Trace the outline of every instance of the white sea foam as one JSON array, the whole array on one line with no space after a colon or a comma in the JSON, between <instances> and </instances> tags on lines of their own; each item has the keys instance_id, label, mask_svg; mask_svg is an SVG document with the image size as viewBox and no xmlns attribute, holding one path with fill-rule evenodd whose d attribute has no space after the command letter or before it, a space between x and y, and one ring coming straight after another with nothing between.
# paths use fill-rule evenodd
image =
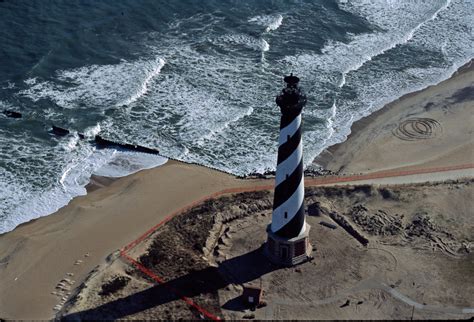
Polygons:
<instances>
[{"instance_id":1,"label":"white sea foam","mask_svg":"<svg viewBox=\"0 0 474 322\"><path fill-rule=\"evenodd\" d=\"M283 60L290 65L290 71L296 71L303 79L316 84L315 89L323 87L330 82L340 89L349 85L357 95L356 99L336 99L333 107L337 106L336 115L332 118L325 113L320 113L322 118L335 120L333 126L337 131L328 128L327 133L322 133L325 138L323 146L312 146L306 149L309 163L327 145L343 141L349 133L350 125L356 120L370 113L406 93L434 84L447 77L458 67L473 57L474 51L472 45L474 38L472 32L467 40L465 29L472 29L473 23L465 15L473 6L461 1L442 1L430 3L430 6L417 6L401 2L391 2L389 7L384 1L342 2L340 7L368 19L372 23L381 27L383 31L351 36L352 40L348 43L329 41L322 51L322 55L308 54L287 57ZM445 67L411 68L398 68L394 70L389 64L381 66L379 57L404 45L408 45L444 53L449 65ZM394 64L401 64L397 60Z\"/></svg>"},{"instance_id":2,"label":"white sea foam","mask_svg":"<svg viewBox=\"0 0 474 322\"><path fill-rule=\"evenodd\" d=\"M71 151L76 148L77 145L79 141L79 137L76 132L75 134L74 134L69 135L66 139L65 137L66 142L62 145L66 151Z\"/></svg>"},{"instance_id":3,"label":"white sea foam","mask_svg":"<svg viewBox=\"0 0 474 322\"><path fill-rule=\"evenodd\" d=\"M349 132L349 127L353 121L380 107L386 102L385 97L392 99L423 84L439 78L434 76L441 71L435 70L425 79L419 79L415 82L405 82L403 73L391 73L389 66L379 67L378 57L400 46L417 41L424 29L431 30L429 24L438 22L440 14L445 20L447 11L453 9L452 5L444 9L446 2L440 2L428 8L416 6L406 8L393 2L394 11L387 13L376 8L381 17L376 21L369 17L370 22L382 27L383 31L354 35L349 43L329 41L320 55L308 52L267 64L263 68L244 56L233 57L209 56L176 45L173 64L179 64L180 78L169 75L160 85L160 92L151 91L146 104L146 109L154 112L151 117L143 116L142 119L153 119L152 125L167 135L160 134L156 140L166 153L190 161L213 166L233 173L242 174L254 171L263 171L274 168L275 147L271 144L274 140L273 133L278 117L273 101L273 93L268 94L268 88L279 88L281 69L298 73L308 93L317 96L327 92L331 108L325 111L314 107L318 101L311 97L304 112L307 125L314 121L326 120L322 125L305 126L305 164L309 163L324 147L343 140ZM242 36L228 35L214 40L219 45L239 45L257 49L255 39ZM337 96L348 85L358 96L354 99L346 100ZM244 113L249 106L255 107L248 118ZM153 134L151 130L142 136L145 141ZM143 132L144 124L139 121L136 128ZM152 102L160 102L155 109ZM120 132L120 137L129 133ZM404 22L400 17L409 18ZM177 126L168 123L172 120ZM183 144L177 149L172 147Z\"/></svg>"},{"instance_id":4,"label":"white sea foam","mask_svg":"<svg viewBox=\"0 0 474 322\"><path fill-rule=\"evenodd\" d=\"M10 107L10 104L1 100L0 101L0 109L5 109Z\"/></svg>"},{"instance_id":5,"label":"white sea foam","mask_svg":"<svg viewBox=\"0 0 474 322\"><path fill-rule=\"evenodd\" d=\"M327 119L327 128L329 129L329 133L327 138L326 139L326 140L330 140L334 131L333 124L334 124L337 111L336 101L334 100L333 104L330 110L330 115Z\"/></svg>"},{"instance_id":6,"label":"white sea foam","mask_svg":"<svg viewBox=\"0 0 474 322\"><path fill-rule=\"evenodd\" d=\"M246 34L226 34L228 35L221 36L216 39L216 44L228 44L239 45L247 47L247 48L259 51L264 51L262 52L268 51L270 47L268 43L265 39L261 38L257 38Z\"/></svg>"},{"instance_id":7,"label":"white sea foam","mask_svg":"<svg viewBox=\"0 0 474 322\"><path fill-rule=\"evenodd\" d=\"M277 15L274 21L273 21L267 26L266 30L267 32L272 31L278 29L281 25L283 21L283 17L281 15Z\"/></svg>"},{"instance_id":8,"label":"white sea foam","mask_svg":"<svg viewBox=\"0 0 474 322\"><path fill-rule=\"evenodd\" d=\"M252 114L254 105L244 103L245 99L251 92L246 90L246 80L232 76L246 70L245 61L240 65L231 57L222 57L222 60L218 60L214 57L196 53L192 48L186 46L179 49L179 57L177 64L184 67L181 75L169 75L161 82L156 90L150 92L150 96L145 104L147 113L158 113L150 117L143 115L139 120L152 119L158 122L153 125L159 128L164 127L178 136L181 142L200 142L204 139L222 131L241 119ZM168 123L170 117L175 119L175 124ZM194 66L193 70L185 67L186 66ZM204 79L202 75L209 75ZM158 107L155 102L159 102Z\"/></svg>"},{"instance_id":9,"label":"white sea foam","mask_svg":"<svg viewBox=\"0 0 474 322\"><path fill-rule=\"evenodd\" d=\"M41 99L50 99L63 108L76 108L97 107L103 109L119 105L127 105L133 103L147 92L152 81L159 73L164 64L164 60L158 56L157 58L148 60L140 60L132 62L121 61L123 62L113 65L91 65L69 70L60 70L56 72L58 82L48 81L38 82L35 78L25 81L30 87L19 92L19 94L29 98L35 102Z\"/></svg>"},{"instance_id":10,"label":"white sea foam","mask_svg":"<svg viewBox=\"0 0 474 322\"><path fill-rule=\"evenodd\" d=\"M2 89L12 89L16 87L16 84L12 82L8 81L6 82L6 86L3 86Z\"/></svg>"},{"instance_id":11,"label":"white sea foam","mask_svg":"<svg viewBox=\"0 0 474 322\"><path fill-rule=\"evenodd\" d=\"M20 177L0 167L0 175L3 179L0 183L0 234L9 231L19 224L51 213L66 205L74 197L86 194L85 187L89 180L91 174L115 177L125 176L145 168L150 168L164 164L168 159L159 156L140 153L117 151L113 149L96 150L90 146L83 146L80 152L64 154L65 158L71 157L65 168L58 175L58 185L53 184L43 187L35 185L34 179L46 182L51 181L45 178L28 178L28 173L24 173ZM43 176L47 176L54 172L47 172Z\"/></svg>"},{"instance_id":12,"label":"white sea foam","mask_svg":"<svg viewBox=\"0 0 474 322\"><path fill-rule=\"evenodd\" d=\"M84 132L84 136L88 138L93 138L101 131L101 127L100 123L99 123L94 126L86 128Z\"/></svg>"},{"instance_id":13,"label":"white sea foam","mask_svg":"<svg viewBox=\"0 0 474 322\"><path fill-rule=\"evenodd\" d=\"M233 118L228 121L225 122L218 127L212 130L208 133L204 135L197 140L196 141L197 146L201 146L205 145L207 141L208 141L217 134L220 133L229 128L230 125L237 122L243 118L249 116L253 113L254 109L250 106L245 113L237 115ZM189 151L187 148L187 153L189 153Z\"/></svg>"},{"instance_id":14,"label":"white sea foam","mask_svg":"<svg viewBox=\"0 0 474 322\"><path fill-rule=\"evenodd\" d=\"M114 115L114 124L126 124L126 126L101 127L105 137L116 137L128 142L158 147L163 154L187 161L218 167L223 170L241 173L266 169L273 163L271 156L267 158L269 147L263 142L270 142L269 137L274 133L257 124L262 123L277 128L277 122L271 121L265 113L261 113L261 109L269 109L272 113L276 112L273 101L264 95L268 88L276 88L281 85L281 80L254 62L256 57L248 54L237 58L233 55L210 55L200 52L189 46L172 43L166 48L170 48L169 54L162 46L158 49L178 73L166 73L156 86L151 89L139 108L131 111L131 115ZM248 128L242 125L260 118L264 118ZM261 82L254 82L254 76L261 78Z\"/></svg>"},{"instance_id":15,"label":"white sea foam","mask_svg":"<svg viewBox=\"0 0 474 322\"><path fill-rule=\"evenodd\" d=\"M143 81L137 92L133 94L133 95L123 102L116 104L119 106L124 105L128 105L134 102L147 93L150 83L153 79L155 77L159 74L162 68L165 64L165 61L159 57L158 64L152 67L154 68L148 72L148 74Z\"/></svg>"},{"instance_id":16,"label":"white sea foam","mask_svg":"<svg viewBox=\"0 0 474 322\"><path fill-rule=\"evenodd\" d=\"M24 80L24 83L28 85L32 85L36 84L37 80L37 79L38 78L35 77L31 78Z\"/></svg>"},{"instance_id":17,"label":"white sea foam","mask_svg":"<svg viewBox=\"0 0 474 322\"><path fill-rule=\"evenodd\" d=\"M83 140L79 140L78 134L73 132L65 137L45 139L31 134L31 132L18 130L17 128L6 127L0 129L0 158L1 162L0 171L0 234L11 230L19 224L51 213L66 205L73 198L86 193L85 187L92 173L109 176L124 176L142 169L158 166L164 163L167 159L159 156L108 149L96 150L94 146ZM85 130L86 137L92 137L99 132L102 126L110 126L110 122L107 120Z\"/></svg>"},{"instance_id":18,"label":"white sea foam","mask_svg":"<svg viewBox=\"0 0 474 322\"><path fill-rule=\"evenodd\" d=\"M261 50L264 52L268 51L270 49L270 45L269 44L266 40L262 38L261 41L262 39L261 43L262 42Z\"/></svg>"},{"instance_id":19,"label":"white sea foam","mask_svg":"<svg viewBox=\"0 0 474 322\"><path fill-rule=\"evenodd\" d=\"M280 14L277 14L273 15L261 15L253 17L248 20L248 22L254 23L265 27L265 32L269 32L278 29L281 25L283 21L283 16Z\"/></svg>"},{"instance_id":20,"label":"white sea foam","mask_svg":"<svg viewBox=\"0 0 474 322\"><path fill-rule=\"evenodd\" d=\"M134 173L143 169L147 169L162 165L168 160L160 156L153 155L133 152L121 151L114 151L113 155L107 163L92 172L96 175L111 177L120 177L128 175Z\"/></svg>"},{"instance_id":21,"label":"white sea foam","mask_svg":"<svg viewBox=\"0 0 474 322\"><path fill-rule=\"evenodd\" d=\"M424 18L420 13L420 7L411 5L401 2L396 2L384 3L384 1L377 2L369 1L358 3L361 6L356 6L355 2L340 2L341 8L360 15L383 28L387 31L378 32L356 36L352 36L352 41L346 44L341 42L329 41L322 50L324 56L320 59L313 59L313 57L301 57L303 61L303 65L307 65L307 61L313 61L318 68L322 68L326 70L335 68L339 70L341 74L337 87L343 87L346 83L346 75L351 72L356 71L376 57L400 45L405 44L412 39L414 35L423 25L437 17L439 13L447 8L451 1L446 1L441 5L430 10ZM387 3L391 8L387 11ZM400 20L401 15L405 18Z\"/></svg>"}]
</instances>

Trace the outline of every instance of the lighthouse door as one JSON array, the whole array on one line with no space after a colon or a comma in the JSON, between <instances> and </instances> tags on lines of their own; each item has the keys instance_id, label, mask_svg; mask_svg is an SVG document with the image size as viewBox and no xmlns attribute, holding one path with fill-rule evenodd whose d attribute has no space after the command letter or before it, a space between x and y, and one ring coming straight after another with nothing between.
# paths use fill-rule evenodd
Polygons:
<instances>
[{"instance_id":1,"label":"lighthouse door","mask_svg":"<svg viewBox=\"0 0 474 322\"><path fill-rule=\"evenodd\" d=\"M289 251L288 245L281 245L280 248L280 255L282 260L284 260L288 259Z\"/></svg>"}]
</instances>

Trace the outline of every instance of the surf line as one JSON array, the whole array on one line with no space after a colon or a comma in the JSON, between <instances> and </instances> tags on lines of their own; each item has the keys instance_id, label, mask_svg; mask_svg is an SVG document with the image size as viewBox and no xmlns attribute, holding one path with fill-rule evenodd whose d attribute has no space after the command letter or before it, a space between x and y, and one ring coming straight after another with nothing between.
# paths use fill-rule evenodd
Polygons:
<instances>
[{"instance_id":1,"label":"surf line","mask_svg":"<svg viewBox=\"0 0 474 322\"><path fill-rule=\"evenodd\" d=\"M157 65L153 66L146 77L145 78L140 87L138 91L129 98L123 102L122 103L118 103L117 106L125 106L129 105L134 102L147 93L149 89L149 85L153 79L154 78L160 74L161 70L165 64L165 60L161 58L160 57L157 61Z\"/></svg>"},{"instance_id":2,"label":"surf line","mask_svg":"<svg viewBox=\"0 0 474 322\"><path fill-rule=\"evenodd\" d=\"M436 19L441 12L447 9L451 4L451 0L446 0L445 4L440 7L428 18L424 20L401 36L398 40L393 42L382 48L380 50L369 56L362 57L363 59L341 72L341 78L338 84L338 87L341 88L345 86L346 82L346 76L351 72L356 71L370 61L375 57L379 56L390 50L395 48L396 46L405 44L409 42L413 38L415 34L421 27L427 23Z\"/></svg>"}]
</instances>

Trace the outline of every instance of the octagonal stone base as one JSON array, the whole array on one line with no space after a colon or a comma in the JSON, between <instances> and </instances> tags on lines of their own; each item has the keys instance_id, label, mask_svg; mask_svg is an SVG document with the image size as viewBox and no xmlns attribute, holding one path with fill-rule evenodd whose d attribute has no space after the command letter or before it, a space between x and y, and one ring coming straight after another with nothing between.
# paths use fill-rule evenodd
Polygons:
<instances>
[{"instance_id":1,"label":"octagonal stone base","mask_svg":"<svg viewBox=\"0 0 474 322\"><path fill-rule=\"evenodd\" d=\"M269 259L271 261L276 264L286 266L291 266L299 264L311 259L312 246L309 241L309 233L310 227L306 222L305 225L304 230L297 236L290 239L280 237L271 231L271 225L267 225L267 230L268 238L264 248L265 250L265 254Z\"/></svg>"}]
</instances>

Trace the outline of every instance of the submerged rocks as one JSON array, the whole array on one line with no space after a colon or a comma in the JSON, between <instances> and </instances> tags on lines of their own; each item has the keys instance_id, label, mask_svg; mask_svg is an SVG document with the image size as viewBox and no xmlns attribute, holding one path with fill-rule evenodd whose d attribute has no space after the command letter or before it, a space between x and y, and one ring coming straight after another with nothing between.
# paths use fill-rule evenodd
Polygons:
<instances>
[{"instance_id":1,"label":"submerged rocks","mask_svg":"<svg viewBox=\"0 0 474 322\"><path fill-rule=\"evenodd\" d=\"M3 113L6 116L10 118L14 118L19 119L17 118L22 118L22 114L18 112L10 110L3 110L2 114Z\"/></svg>"}]
</instances>

